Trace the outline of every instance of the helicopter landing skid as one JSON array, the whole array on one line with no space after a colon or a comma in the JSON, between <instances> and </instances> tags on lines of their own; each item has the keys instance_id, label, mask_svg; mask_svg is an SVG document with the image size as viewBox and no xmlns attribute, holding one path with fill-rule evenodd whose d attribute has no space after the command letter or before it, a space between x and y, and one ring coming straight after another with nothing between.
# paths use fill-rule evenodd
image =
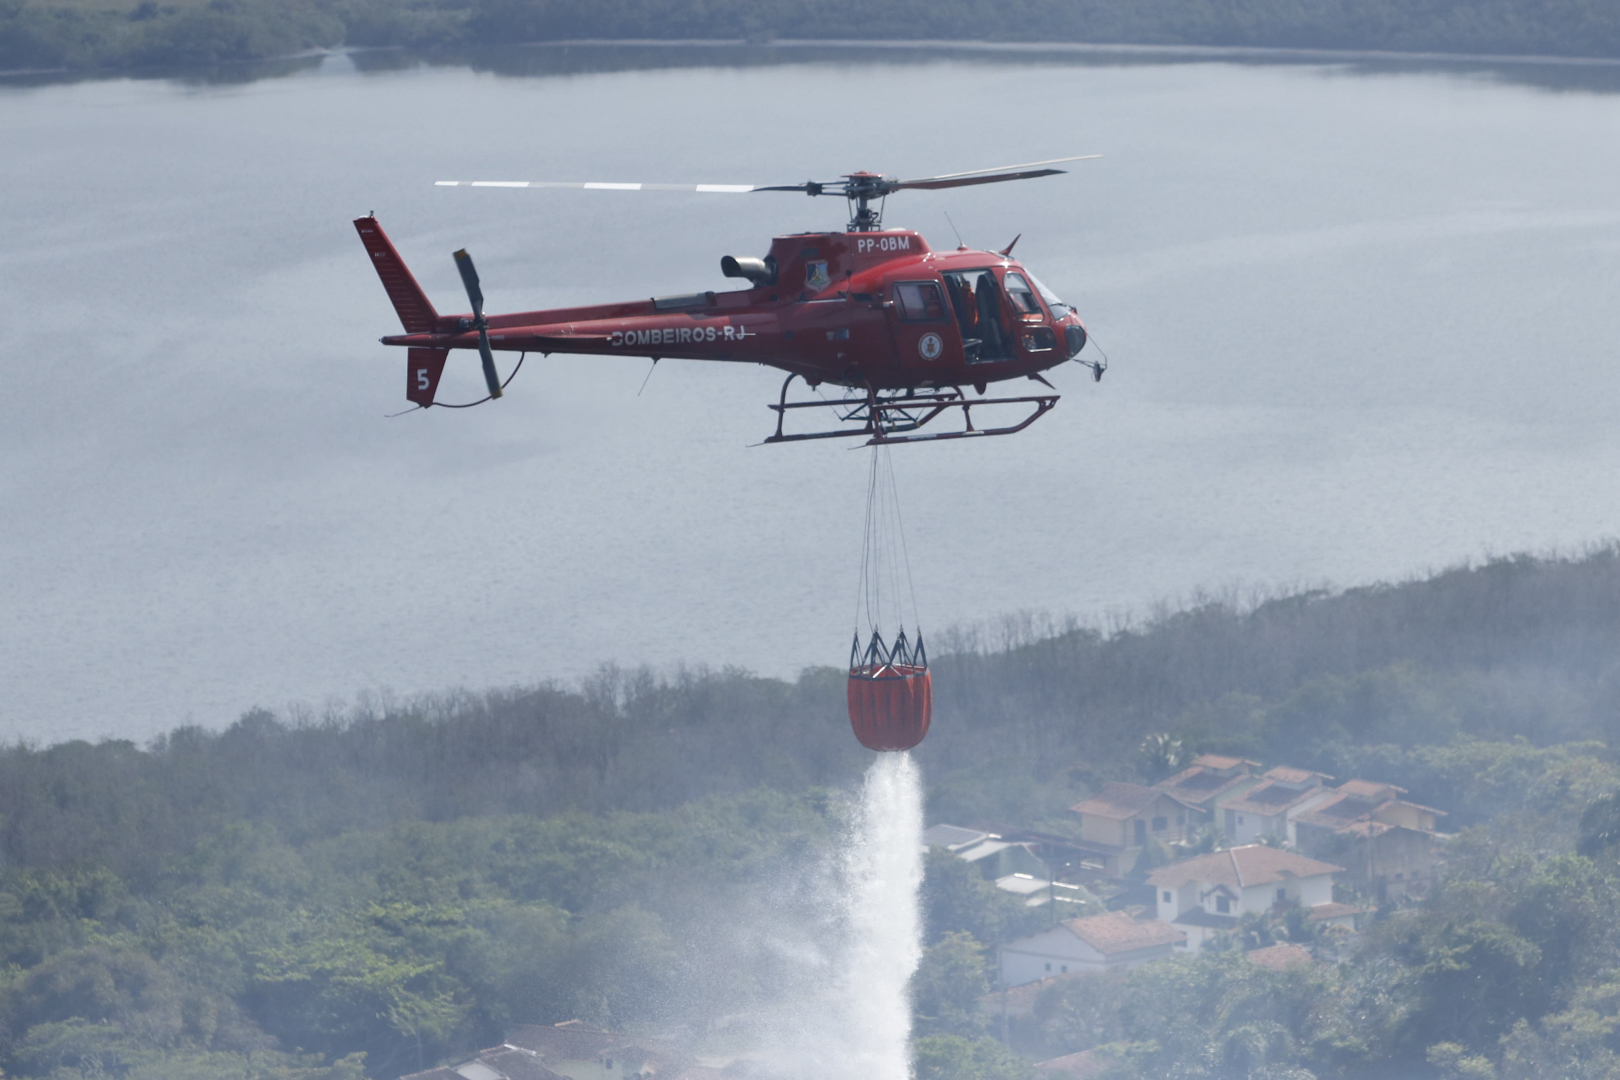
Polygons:
<instances>
[{"instance_id":1,"label":"helicopter landing skid","mask_svg":"<svg viewBox=\"0 0 1620 1080\"><path fill-rule=\"evenodd\" d=\"M766 444L822 439L868 436L867 445L936 441L1012 434L1024 430L1056 405L1060 395L1055 393L1015 397L968 399L960 388L896 392L886 395L869 390L865 398L787 402L787 389L797 375L790 375L783 385L779 403L767 406L777 414L776 432L762 441ZM830 430L804 433L784 433L784 423L789 410L827 408L836 410L838 422L846 426ZM974 427L972 410L981 406L1026 405L1031 410L1016 423L993 427ZM952 408L962 410L964 430L915 434L920 429Z\"/></svg>"}]
</instances>

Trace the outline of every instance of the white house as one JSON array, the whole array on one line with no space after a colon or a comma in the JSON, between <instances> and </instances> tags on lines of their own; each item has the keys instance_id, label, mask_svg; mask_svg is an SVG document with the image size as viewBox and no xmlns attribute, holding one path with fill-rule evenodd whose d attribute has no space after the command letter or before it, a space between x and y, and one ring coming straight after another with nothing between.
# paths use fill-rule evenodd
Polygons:
<instances>
[{"instance_id":1,"label":"white house","mask_svg":"<svg viewBox=\"0 0 1620 1080\"><path fill-rule=\"evenodd\" d=\"M1322 785L1329 775L1279 765L1265 773L1259 783L1215 800L1220 828L1233 845L1251 844L1265 836L1275 836L1293 844L1296 840L1294 818L1300 813L1330 798L1333 792Z\"/></svg>"},{"instance_id":2,"label":"white house","mask_svg":"<svg viewBox=\"0 0 1620 1080\"><path fill-rule=\"evenodd\" d=\"M1138 920L1121 911L1069 920L1047 931L1007 943L1000 948L1000 971L1004 986L1015 986L1058 975L1103 971L1134 966L1169 955L1186 941L1185 933L1156 919Z\"/></svg>"},{"instance_id":3,"label":"white house","mask_svg":"<svg viewBox=\"0 0 1620 1080\"><path fill-rule=\"evenodd\" d=\"M1185 932L1187 947L1198 951L1213 934L1234 930L1243 914L1263 914L1275 905L1292 903L1308 909L1337 910L1333 906L1333 876L1344 868L1276 848L1250 844L1185 860L1152 871L1146 880L1155 888L1158 919Z\"/></svg>"}]
</instances>

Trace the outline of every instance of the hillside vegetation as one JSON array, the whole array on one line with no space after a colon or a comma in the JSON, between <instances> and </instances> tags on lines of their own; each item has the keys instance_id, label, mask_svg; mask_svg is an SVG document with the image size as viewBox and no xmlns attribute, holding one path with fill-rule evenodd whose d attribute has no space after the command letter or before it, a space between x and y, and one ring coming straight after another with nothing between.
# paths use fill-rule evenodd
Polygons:
<instances>
[{"instance_id":1,"label":"hillside vegetation","mask_svg":"<svg viewBox=\"0 0 1620 1080\"><path fill-rule=\"evenodd\" d=\"M0 69L194 67L275 57L311 48L351 45L437 46L586 39L793 39L1071 42L1418 51L1620 58L1620 8L1603 0L1235 0L1141 0L1131 5L1092 0L894 0L872 6L823 0L230 0L0 0Z\"/></svg>"},{"instance_id":2,"label":"hillside vegetation","mask_svg":"<svg viewBox=\"0 0 1620 1080\"><path fill-rule=\"evenodd\" d=\"M144 747L117 740L0 748L0 1070L33 1078L383 1080L498 1042L512 1023L569 1019L695 1031L777 992L794 976L772 950L737 927L811 925L817 912L813 868L842 843L844 795L870 761L847 731L841 672L817 668L788 683L734 671L603 671L582 686L549 685L406 701L365 701L342 714L277 716L257 708L220 733L184 726ZM1508 559L1394 586L1286 596L1249 608L1207 602L1111 632L1011 623L934 644L937 716L921 758L932 820L1068 829L1066 808L1109 778L1151 778L1143 737L1164 732L1187 747L1397 782L1463 830L1428 903L1383 913L1355 959L1328 969L1272 973L1227 954L1178 960L1069 987L1040 1003L1040 1054L1099 1049L1118 1077L1345 1079L1384 1076L1609 1076L1619 1050L1620 883L1614 855L1620 840L1620 772L1609 746L1620 719L1620 552L1608 547L1578 559ZM1042 919L945 856L931 859L925 891L929 949L917 982L918 1080L1028 1080L1028 1063L994 1043L972 1000L988 989L987 949Z\"/></svg>"}]
</instances>

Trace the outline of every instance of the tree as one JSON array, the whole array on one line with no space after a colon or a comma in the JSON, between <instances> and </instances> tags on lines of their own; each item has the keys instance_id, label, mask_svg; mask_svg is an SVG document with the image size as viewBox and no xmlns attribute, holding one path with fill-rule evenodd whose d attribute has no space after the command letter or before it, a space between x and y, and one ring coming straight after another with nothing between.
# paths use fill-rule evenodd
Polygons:
<instances>
[{"instance_id":1,"label":"tree","mask_svg":"<svg viewBox=\"0 0 1620 1080\"><path fill-rule=\"evenodd\" d=\"M1187 756L1181 740L1161 732L1147 735L1143 740L1138 750L1138 756L1143 773L1149 783L1155 783L1182 769L1185 765Z\"/></svg>"},{"instance_id":2,"label":"tree","mask_svg":"<svg viewBox=\"0 0 1620 1080\"><path fill-rule=\"evenodd\" d=\"M950 1034L935 1034L916 1039L913 1048L916 1080L1032 1080L1035 1074L1033 1067L989 1036L972 1039Z\"/></svg>"},{"instance_id":3,"label":"tree","mask_svg":"<svg viewBox=\"0 0 1620 1080\"><path fill-rule=\"evenodd\" d=\"M947 1033L971 1036L983 1033L986 1019L979 1007L978 998L990 992L985 946L967 932L949 932L937 943L927 948L912 979L912 996L916 1028L919 1034Z\"/></svg>"},{"instance_id":4,"label":"tree","mask_svg":"<svg viewBox=\"0 0 1620 1080\"><path fill-rule=\"evenodd\" d=\"M981 942L996 943L1031 933L1046 926L1050 916L1040 909L1027 907L1024 898L1003 891L982 877L976 867L942 848L932 848L926 855L921 899L923 907L926 942L936 943L952 932L964 932Z\"/></svg>"},{"instance_id":5,"label":"tree","mask_svg":"<svg viewBox=\"0 0 1620 1080\"><path fill-rule=\"evenodd\" d=\"M1580 855L1596 859L1600 858L1613 862L1620 844L1620 793L1610 793L1593 800L1583 812L1579 826L1579 837L1576 850Z\"/></svg>"}]
</instances>

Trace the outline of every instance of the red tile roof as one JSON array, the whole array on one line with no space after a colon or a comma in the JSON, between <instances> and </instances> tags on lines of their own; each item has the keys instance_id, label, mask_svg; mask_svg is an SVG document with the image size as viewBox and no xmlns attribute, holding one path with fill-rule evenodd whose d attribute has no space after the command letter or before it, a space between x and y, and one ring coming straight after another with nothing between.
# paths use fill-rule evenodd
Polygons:
<instances>
[{"instance_id":1,"label":"red tile roof","mask_svg":"<svg viewBox=\"0 0 1620 1080\"><path fill-rule=\"evenodd\" d=\"M1300 945L1289 943L1283 943L1250 951L1246 955L1247 959L1258 965L1272 970L1281 971L1294 967L1311 965L1316 962L1309 950Z\"/></svg>"},{"instance_id":2,"label":"red tile roof","mask_svg":"<svg viewBox=\"0 0 1620 1080\"><path fill-rule=\"evenodd\" d=\"M1344 868L1280 849L1254 844L1229 849L1171 864L1148 873L1148 881L1159 888L1178 888L1190 880L1239 888L1267 884L1293 877L1299 878L1341 872Z\"/></svg>"},{"instance_id":3,"label":"red tile roof","mask_svg":"<svg viewBox=\"0 0 1620 1080\"><path fill-rule=\"evenodd\" d=\"M1307 921L1320 921L1348 916L1367 914L1371 909L1367 907L1335 902L1313 906L1307 916Z\"/></svg>"},{"instance_id":4,"label":"red tile roof","mask_svg":"<svg viewBox=\"0 0 1620 1080\"><path fill-rule=\"evenodd\" d=\"M1037 1063L1034 1068L1044 1075L1067 1080L1090 1080L1101 1075L1116 1062L1101 1058L1091 1049Z\"/></svg>"},{"instance_id":5,"label":"red tile roof","mask_svg":"<svg viewBox=\"0 0 1620 1080\"><path fill-rule=\"evenodd\" d=\"M1264 782L1231 799L1219 802L1219 808L1265 816L1275 816L1312 797L1318 796L1327 789L1319 785L1314 785L1301 789L1286 783Z\"/></svg>"},{"instance_id":6,"label":"red tile roof","mask_svg":"<svg viewBox=\"0 0 1620 1080\"><path fill-rule=\"evenodd\" d=\"M1156 789L1124 782L1112 781L1105 784L1095 796L1071 807L1073 812L1120 820L1133 817L1152 806L1154 802L1166 795Z\"/></svg>"},{"instance_id":7,"label":"red tile roof","mask_svg":"<svg viewBox=\"0 0 1620 1080\"><path fill-rule=\"evenodd\" d=\"M1062 924L1088 945L1105 955L1113 955L1161 945L1172 945L1185 940L1185 934L1166 923L1156 919L1139 921L1122 912L1110 912L1105 914L1067 920Z\"/></svg>"},{"instance_id":8,"label":"red tile roof","mask_svg":"<svg viewBox=\"0 0 1620 1080\"><path fill-rule=\"evenodd\" d=\"M1253 778L1246 771L1224 776L1213 767L1196 764L1154 786L1160 790L1185 803L1200 807L1232 787L1245 782L1252 782Z\"/></svg>"},{"instance_id":9,"label":"red tile roof","mask_svg":"<svg viewBox=\"0 0 1620 1080\"><path fill-rule=\"evenodd\" d=\"M1276 766L1264 774L1267 778L1288 783L1307 783L1315 778L1326 780L1333 778L1327 774L1286 766Z\"/></svg>"},{"instance_id":10,"label":"red tile roof","mask_svg":"<svg viewBox=\"0 0 1620 1080\"><path fill-rule=\"evenodd\" d=\"M1367 798L1385 799L1390 791L1401 794L1405 794L1407 790L1395 785L1361 779L1350 779L1338 785L1337 790L1342 792Z\"/></svg>"},{"instance_id":11,"label":"red tile roof","mask_svg":"<svg viewBox=\"0 0 1620 1080\"><path fill-rule=\"evenodd\" d=\"M1254 764L1243 759L1211 754L1203 754L1193 760L1192 765L1222 770L1234 768L1240 764Z\"/></svg>"}]
</instances>

